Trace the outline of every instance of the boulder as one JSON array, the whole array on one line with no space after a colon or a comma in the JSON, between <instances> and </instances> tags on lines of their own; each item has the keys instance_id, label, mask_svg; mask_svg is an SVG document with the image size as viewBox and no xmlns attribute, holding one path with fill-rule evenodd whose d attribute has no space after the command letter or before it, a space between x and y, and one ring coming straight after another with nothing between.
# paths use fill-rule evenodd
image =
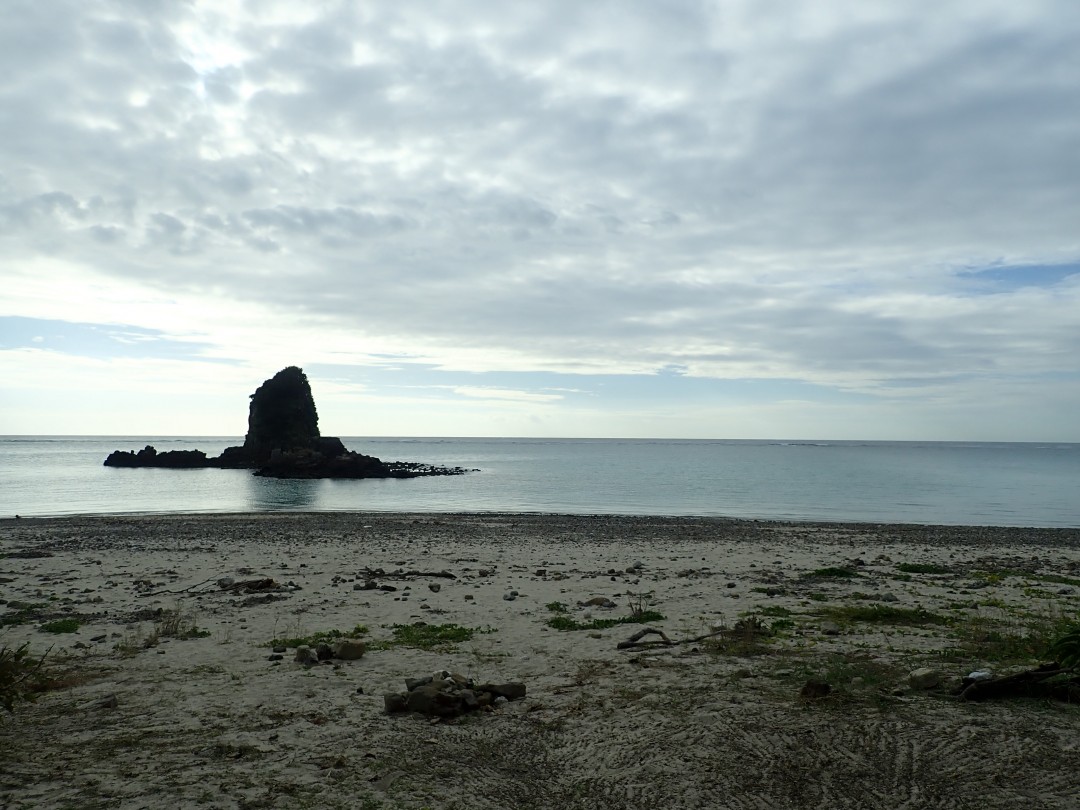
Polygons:
<instances>
[{"instance_id":1,"label":"boulder","mask_svg":"<svg viewBox=\"0 0 1080 810\"><path fill-rule=\"evenodd\" d=\"M908 679L910 688L917 690L927 690L936 688L941 684L942 676L940 672L929 668L921 668L911 671Z\"/></svg>"}]
</instances>

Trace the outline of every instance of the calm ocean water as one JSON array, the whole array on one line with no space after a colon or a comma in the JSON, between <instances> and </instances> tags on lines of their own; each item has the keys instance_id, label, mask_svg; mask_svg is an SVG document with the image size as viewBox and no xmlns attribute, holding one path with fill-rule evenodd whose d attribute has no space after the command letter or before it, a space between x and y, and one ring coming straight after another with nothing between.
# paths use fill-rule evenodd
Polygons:
<instances>
[{"instance_id":1,"label":"calm ocean water","mask_svg":"<svg viewBox=\"0 0 1080 810\"><path fill-rule=\"evenodd\" d=\"M283 481L253 477L249 471L114 469L101 466L111 449L137 450L150 443L160 450L199 448L212 455L243 440L235 437L0 437L0 517L88 514L366 510L387 511L485 511L712 516L747 518L1058 527L1080 527L1080 444L489 439L342 438L347 447L388 460L415 461L480 469L469 475L406 480L320 481Z\"/></svg>"}]
</instances>

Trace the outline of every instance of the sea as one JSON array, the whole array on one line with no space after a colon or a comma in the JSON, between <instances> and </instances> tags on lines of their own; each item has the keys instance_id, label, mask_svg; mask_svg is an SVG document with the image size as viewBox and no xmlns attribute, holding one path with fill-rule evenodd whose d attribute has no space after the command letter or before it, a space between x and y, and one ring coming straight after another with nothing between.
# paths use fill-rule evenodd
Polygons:
<instances>
[{"instance_id":1,"label":"sea","mask_svg":"<svg viewBox=\"0 0 1080 810\"><path fill-rule=\"evenodd\" d=\"M108 469L102 463L111 450L138 450L148 445L164 450L201 449L211 456L243 440L239 437L1 436L0 441L0 517L304 511L484 512L698 516L750 519L1080 528L1080 443L887 442L831 441L341 437L348 448L390 461L410 461L477 470L463 475L397 480L281 480L257 477L245 470Z\"/></svg>"}]
</instances>

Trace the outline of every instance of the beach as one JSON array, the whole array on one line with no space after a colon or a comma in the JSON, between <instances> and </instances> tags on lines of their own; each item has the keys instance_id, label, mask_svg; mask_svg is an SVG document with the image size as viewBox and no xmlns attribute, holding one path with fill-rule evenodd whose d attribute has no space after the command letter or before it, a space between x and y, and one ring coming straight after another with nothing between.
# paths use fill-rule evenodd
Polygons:
<instances>
[{"instance_id":1,"label":"beach","mask_svg":"<svg viewBox=\"0 0 1080 810\"><path fill-rule=\"evenodd\" d=\"M1080 706L1047 700L960 701L951 693L972 670L1004 673L1040 663L1042 636L1080 617L1080 530L804 523L685 518L496 514L289 513L20 519L0 521L0 646L30 645L56 675L55 686L0 720L0 806L14 808L271 808L284 807L439 808L1075 808L1080 791ZM446 671L476 684L525 684L526 696L451 717L386 712L385 694L405 691L404 681ZM367 647L361 657L298 664L294 640L333 641L353 636ZM457 627L460 637L416 646L399 627ZM644 627L662 631L642 638L659 645L618 648ZM805 691L807 681L829 684L826 695Z\"/></svg>"}]
</instances>

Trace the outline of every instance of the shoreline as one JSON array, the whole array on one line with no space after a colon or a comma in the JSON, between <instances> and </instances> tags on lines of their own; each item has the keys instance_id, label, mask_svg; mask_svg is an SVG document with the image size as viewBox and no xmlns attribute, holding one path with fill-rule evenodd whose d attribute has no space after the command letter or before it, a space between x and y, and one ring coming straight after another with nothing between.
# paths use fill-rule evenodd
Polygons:
<instances>
[{"instance_id":1,"label":"shoreline","mask_svg":"<svg viewBox=\"0 0 1080 810\"><path fill-rule=\"evenodd\" d=\"M921 530L940 532L962 532L983 530L995 532L1074 533L1080 542L1080 526L1052 526L1032 525L875 521L857 519L847 520L826 520L806 518L745 517L703 514L653 514L610 512L507 511L503 510L440 511L362 510L329 509L325 510L278 509L258 511L155 511L63 513L32 515L0 515L0 529L10 524L18 525L26 521L49 522L138 519L230 519L319 518L325 516L336 516L343 519L376 518L448 519L457 518L482 518L536 520L563 519L574 520L677 521L826 528L876 530L884 529Z\"/></svg>"},{"instance_id":2,"label":"shoreline","mask_svg":"<svg viewBox=\"0 0 1080 810\"><path fill-rule=\"evenodd\" d=\"M298 807L480 807L968 807L1070 807L1080 787L1080 707L1028 700L960 704L948 692L971 669L1011 672L1039 655L1015 645L1080 614L1080 529L801 522L726 518L502 513L272 512L0 519L0 617L13 615L11 604L40 605L0 630L0 645L28 644L73 680L0 721L0 805L29 807ZM489 682L524 682L528 694L495 710L448 720L384 713L382 694L403 690L403 681L444 669ZM271 659L270 641L357 628L368 650L360 659L313 666ZM626 617L641 598L664 617L648 623L676 641L724 629L709 640L672 647L618 650L639 624L562 631L549 624L558 615L582 625ZM468 629L472 638L429 650L401 643L393 628L421 623ZM831 684L831 695L815 703L799 699L801 687L813 677ZM727 632L754 617L775 632L747 639ZM910 673L927 667L941 675L937 688L913 688ZM163 632L171 615L206 634L185 638ZM80 622L77 632L53 635L39 627L66 617ZM278 588L238 593L233 584L267 579ZM610 599L610 608L583 603Z\"/></svg>"}]
</instances>

